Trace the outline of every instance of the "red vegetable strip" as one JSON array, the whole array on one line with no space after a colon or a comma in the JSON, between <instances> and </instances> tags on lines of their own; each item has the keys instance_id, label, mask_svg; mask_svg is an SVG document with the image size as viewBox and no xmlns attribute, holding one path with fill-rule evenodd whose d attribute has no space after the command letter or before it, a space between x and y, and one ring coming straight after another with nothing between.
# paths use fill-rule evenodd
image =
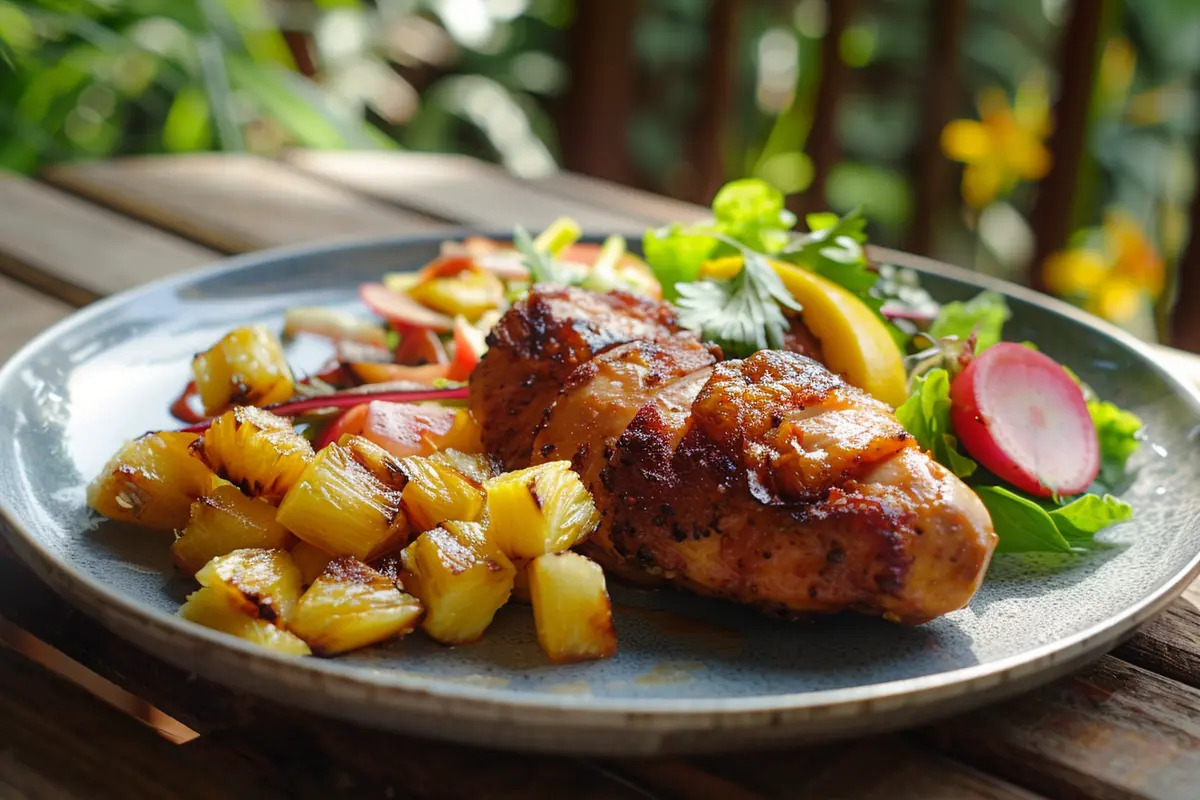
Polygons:
<instances>
[{"instance_id":1,"label":"red vegetable strip","mask_svg":"<svg viewBox=\"0 0 1200 800\"><path fill-rule=\"evenodd\" d=\"M348 409L331 422L313 443L314 450L319 450L330 444L339 440L344 433L361 433L366 418L369 405L368 403L362 403Z\"/></svg>"},{"instance_id":2,"label":"red vegetable strip","mask_svg":"<svg viewBox=\"0 0 1200 800\"><path fill-rule=\"evenodd\" d=\"M182 422L189 423L196 423L206 420L204 416L193 408L191 401L193 397L197 396L198 392L194 381L190 381L177 399L170 405L169 410L174 417Z\"/></svg>"},{"instance_id":3,"label":"red vegetable strip","mask_svg":"<svg viewBox=\"0 0 1200 800\"><path fill-rule=\"evenodd\" d=\"M280 416L295 416L305 412L329 408L346 408L364 403L364 398L394 402L415 402L437 400L458 400L467 399L469 390L465 387L447 389L435 389L431 388L374 392L348 391L280 403L264 407L264 409ZM210 418L181 430L182 432L201 433L207 429L214 418Z\"/></svg>"}]
</instances>

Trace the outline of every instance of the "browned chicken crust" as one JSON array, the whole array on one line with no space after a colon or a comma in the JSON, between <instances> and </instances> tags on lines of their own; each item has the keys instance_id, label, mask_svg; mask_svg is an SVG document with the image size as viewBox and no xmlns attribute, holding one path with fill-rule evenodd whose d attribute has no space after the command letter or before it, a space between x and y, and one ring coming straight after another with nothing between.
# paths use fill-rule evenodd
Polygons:
<instances>
[{"instance_id":1,"label":"browned chicken crust","mask_svg":"<svg viewBox=\"0 0 1200 800\"><path fill-rule=\"evenodd\" d=\"M985 507L967 486L921 451L885 405L849 385L814 360L793 352L763 351L743 360L718 361L718 354L678 327L672 308L618 294L598 295L575 289L538 287L506 314L489 337L490 348L471 379L471 404L491 453L509 469L567 458L593 493L603 521L584 549L610 570L627 576L648 575L701 594L725 598L786 616L856 610L912 625L965 606L980 584L997 541Z\"/></svg>"}]
</instances>

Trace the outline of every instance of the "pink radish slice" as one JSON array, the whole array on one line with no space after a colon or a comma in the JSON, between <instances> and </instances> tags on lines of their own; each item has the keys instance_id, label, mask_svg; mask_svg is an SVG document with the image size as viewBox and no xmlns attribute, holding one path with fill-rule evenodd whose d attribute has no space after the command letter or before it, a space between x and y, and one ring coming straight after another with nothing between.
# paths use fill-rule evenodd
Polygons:
<instances>
[{"instance_id":1,"label":"pink radish slice","mask_svg":"<svg viewBox=\"0 0 1200 800\"><path fill-rule=\"evenodd\" d=\"M951 424L966 452L1001 479L1037 496L1070 495L1085 491L1100 473L1099 441L1081 389L1058 363L1041 353L1015 343L1000 343L983 352L953 381L951 389Z\"/></svg>"},{"instance_id":2,"label":"pink radish slice","mask_svg":"<svg viewBox=\"0 0 1200 800\"><path fill-rule=\"evenodd\" d=\"M453 319L426 307L407 295L396 293L377 283L368 283L360 286L359 293L361 300L371 311L398 325L432 329L439 332L450 332L453 327Z\"/></svg>"}]
</instances>

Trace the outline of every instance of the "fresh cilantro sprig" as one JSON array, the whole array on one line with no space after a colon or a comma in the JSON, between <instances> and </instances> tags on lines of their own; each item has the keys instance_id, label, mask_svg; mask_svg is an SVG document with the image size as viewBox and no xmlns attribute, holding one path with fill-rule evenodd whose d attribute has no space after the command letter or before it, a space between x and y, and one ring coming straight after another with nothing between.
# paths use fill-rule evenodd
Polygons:
<instances>
[{"instance_id":1,"label":"fresh cilantro sprig","mask_svg":"<svg viewBox=\"0 0 1200 800\"><path fill-rule=\"evenodd\" d=\"M767 348L782 348L789 324L781 309L801 310L778 276L762 254L746 249L742 268L733 278L721 281L705 280L680 285L677 305L680 310L680 322L683 326L700 332L702 337L718 343L727 356L742 357Z\"/></svg>"},{"instance_id":2,"label":"fresh cilantro sprig","mask_svg":"<svg viewBox=\"0 0 1200 800\"><path fill-rule=\"evenodd\" d=\"M522 257L522 262L529 271L534 283L567 283L567 277L549 250L538 247L526 229L520 225L514 227L513 244L515 248Z\"/></svg>"}]
</instances>

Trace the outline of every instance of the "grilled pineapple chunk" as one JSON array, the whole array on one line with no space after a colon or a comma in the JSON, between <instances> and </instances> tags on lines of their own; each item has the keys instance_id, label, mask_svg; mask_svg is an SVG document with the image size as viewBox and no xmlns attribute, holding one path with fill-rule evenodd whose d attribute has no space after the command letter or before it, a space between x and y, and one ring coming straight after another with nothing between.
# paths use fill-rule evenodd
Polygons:
<instances>
[{"instance_id":1,"label":"grilled pineapple chunk","mask_svg":"<svg viewBox=\"0 0 1200 800\"><path fill-rule=\"evenodd\" d=\"M400 491L407 480L400 460L379 445L360 435L345 434L340 437L338 443L349 451L352 457L382 484Z\"/></svg>"},{"instance_id":2,"label":"grilled pineapple chunk","mask_svg":"<svg viewBox=\"0 0 1200 800\"><path fill-rule=\"evenodd\" d=\"M401 464L408 479L402 493L403 506L415 530L428 530L447 520L475 521L479 519L484 509L485 499L482 488L445 461L427 457L410 457L402 460Z\"/></svg>"},{"instance_id":3,"label":"grilled pineapple chunk","mask_svg":"<svg viewBox=\"0 0 1200 800\"><path fill-rule=\"evenodd\" d=\"M293 561L301 573L303 585L309 586L323 573L326 567L335 557L323 550L303 540L298 540L290 550Z\"/></svg>"},{"instance_id":4,"label":"grilled pineapple chunk","mask_svg":"<svg viewBox=\"0 0 1200 800\"><path fill-rule=\"evenodd\" d=\"M201 398L206 415L215 415L236 404L261 406L286 400L294 395L294 381L280 343L263 325L253 325L232 331L209 350L194 357L192 365L197 390Z\"/></svg>"},{"instance_id":5,"label":"grilled pineapple chunk","mask_svg":"<svg viewBox=\"0 0 1200 800\"><path fill-rule=\"evenodd\" d=\"M479 639L499 608L508 600L516 571L510 560L487 540L483 527L479 523L448 521L420 536L402 552L403 567L414 576L409 587L425 604L426 614L422 627L430 637L444 644L465 644Z\"/></svg>"},{"instance_id":6,"label":"grilled pineapple chunk","mask_svg":"<svg viewBox=\"0 0 1200 800\"><path fill-rule=\"evenodd\" d=\"M314 455L310 443L295 431L289 420L251 406L243 406L228 411L214 421L204 436L195 443L194 449L213 470L239 487L247 494L277 503L293 485Z\"/></svg>"},{"instance_id":7,"label":"grilled pineapple chunk","mask_svg":"<svg viewBox=\"0 0 1200 800\"><path fill-rule=\"evenodd\" d=\"M182 528L187 524L192 502L207 492L213 484L214 477L208 467L191 453L190 446L198 439L194 434L178 432L148 433L128 444L111 459L87 488L87 502L91 508L108 518L156 529L170 530Z\"/></svg>"},{"instance_id":8,"label":"grilled pineapple chunk","mask_svg":"<svg viewBox=\"0 0 1200 800\"><path fill-rule=\"evenodd\" d=\"M443 449L427 457L436 463L450 467L473 483L482 487L484 483L497 474L486 454L471 452L466 452L454 449Z\"/></svg>"},{"instance_id":9,"label":"grilled pineapple chunk","mask_svg":"<svg viewBox=\"0 0 1200 800\"><path fill-rule=\"evenodd\" d=\"M179 616L190 621L243 639L283 655L308 655L312 652L304 641L290 632L264 619L249 616L232 604L224 593L210 588L201 588L190 595L178 612Z\"/></svg>"},{"instance_id":10,"label":"grilled pineapple chunk","mask_svg":"<svg viewBox=\"0 0 1200 800\"><path fill-rule=\"evenodd\" d=\"M174 560L183 573L192 575L214 558L236 550L249 548L280 549L290 546L295 539L275 518L275 508L267 501L248 497L232 484L224 483L217 486L208 494L192 503L188 522L170 549Z\"/></svg>"},{"instance_id":11,"label":"grilled pineapple chunk","mask_svg":"<svg viewBox=\"0 0 1200 800\"><path fill-rule=\"evenodd\" d=\"M453 449L465 453L478 454L484 452L481 436L481 428L468 409L459 409L449 430L444 434L427 437L431 445L438 451Z\"/></svg>"},{"instance_id":12,"label":"grilled pineapple chunk","mask_svg":"<svg viewBox=\"0 0 1200 800\"><path fill-rule=\"evenodd\" d=\"M400 493L379 481L370 471L357 461L346 447L333 443L322 449L305 469L278 507L277 520L301 539L333 555L349 555L365 561L403 543L409 532L405 514L400 509Z\"/></svg>"},{"instance_id":13,"label":"grilled pineapple chunk","mask_svg":"<svg viewBox=\"0 0 1200 800\"><path fill-rule=\"evenodd\" d=\"M567 461L554 461L501 475L485 483L489 521L488 535L509 557L526 559L569 549L590 535L601 520L591 496Z\"/></svg>"},{"instance_id":14,"label":"grilled pineapple chunk","mask_svg":"<svg viewBox=\"0 0 1200 800\"><path fill-rule=\"evenodd\" d=\"M607 658L617 653L617 642L603 570L598 564L577 553L570 551L539 556L527 566L537 636L542 649L553 662L566 662Z\"/></svg>"},{"instance_id":15,"label":"grilled pineapple chunk","mask_svg":"<svg viewBox=\"0 0 1200 800\"><path fill-rule=\"evenodd\" d=\"M306 642L315 654L327 656L345 652L409 633L415 628L423 610L421 603L414 597L401 591L394 580L351 557L333 559L302 597L290 622L289 628Z\"/></svg>"},{"instance_id":16,"label":"grilled pineapple chunk","mask_svg":"<svg viewBox=\"0 0 1200 800\"><path fill-rule=\"evenodd\" d=\"M528 561L518 559L514 559L513 562L516 571L511 599L516 602L527 604L531 603Z\"/></svg>"},{"instance_id":17,"label":"grilled pineapple chunk","mask_svg":"<svg viewBox=\"0 0 1200 800\"><path fill-rule=\"evenodd\" d=\"M225 596L229 604L248 616L256 616L267 621L287 623L302 593L302 576L287 551L276 549L242 549L213 559L196 573L196 580L203 586Z\"/></svg>"}]
</instances>

